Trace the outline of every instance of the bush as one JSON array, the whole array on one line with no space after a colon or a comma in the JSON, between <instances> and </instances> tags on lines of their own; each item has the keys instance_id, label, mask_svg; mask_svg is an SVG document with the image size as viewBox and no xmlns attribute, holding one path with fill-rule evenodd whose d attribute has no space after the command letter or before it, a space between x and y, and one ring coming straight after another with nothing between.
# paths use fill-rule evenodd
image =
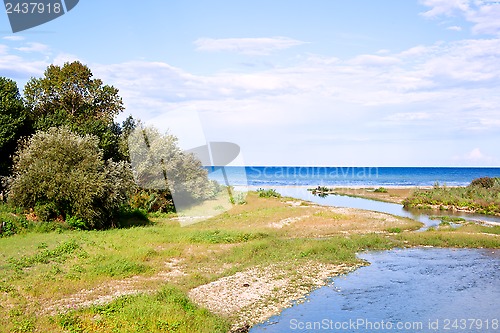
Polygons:
<instances>
[{"instance_id":1,"label":"bush","mask_svg":"<svg viewBox=\"0 0 500 333\"><path fill-rule=\"evenodd\" d=\"M168 190L141 189L138 189L130 198L128 202L131 208L136 209L140 209L144 210L148 212L158 212L165 213L174 212L175 210L171 194Z\"/></svg>"},{"instance_id":2,"label":"bush","mask_svg":"<svg viewBox=\"0 0 500 333\"><path fill-rule=\"evenodd\" d=\"M266 190L262 188L257 189L257 191L259 195L259 197L264 197L268 198L273 197L280 198L281 196L280 192L279 194L275 189L270 189Z\"/></svg>"},{"instance_id":3,"label":"bush","mask_svg":"<svg viewBox=\"0 0 500 333\"><path fill-rule=\"evenodd\" d=\"M376 193L387 193L388 191L387 189L383 187L380 187L376 189L373 191Z\"/></svg>"},{"instance_id":4,"label":"bush","mask_svg":"<svg viewBox=\"0 0 500 333\"><path fill-rule=\"evenodd\" d=\"M474 179L469 186L472 187L477 187L475 186L486 188L492 188L498 180L498 178L485 177L481 177L481 178Z\"/></svg>"},{"instance_id":5,"label":"bush","mask_svg":"<svg viewBox=\"0 0 500 333\"><path fill-rule=\"evenodd\" d=\"M88 228L88 226L85 220L82 219L74 216L71 216L66 219L66 223L71 227L75 229L83 230L87 230Z\"/></svg>"},{"instance_id":6,"label":"bush","mask_svg":"<svg viewBox=\"0 0 500 333\"><path fill-rule=\"evenodd\" d=\"M72 132L66 127L50 129L46 132L38 132L22 144L14 157L13 175L7 179L8 195L8 201L15 206L21 207L27 210L33 208L36 214L42 219L52 219L57 216L61 216L66 219L71 217L71 221L76 225L91 228L105 228L113 225L120 208L128 199L130 192L135 188L130 167L126 162L103 161L103 152L98 147L98 138L92 135L80 136Z\"/></svg>"}]
</instances>

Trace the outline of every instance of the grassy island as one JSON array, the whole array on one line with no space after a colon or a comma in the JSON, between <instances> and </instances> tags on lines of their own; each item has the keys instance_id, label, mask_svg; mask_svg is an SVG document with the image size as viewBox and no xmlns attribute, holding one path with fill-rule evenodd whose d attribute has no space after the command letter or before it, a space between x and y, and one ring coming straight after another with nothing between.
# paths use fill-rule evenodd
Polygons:
<instances>
[{"instance_id":1,"label":"grassy island","mask_svg":"<svg viewBox=\"0 0 500 333\"><path fill-rule=\"evenodd\" d=\"M403 201L404 207L432 209L463 211L482 214L495 215L500 215L500 178L494 178L484 177L476 179L469 185L465 187L448 187L445 185L441 186L437 184L431 189L415 190L409 197Z\"/></svg>"}]
</instances>

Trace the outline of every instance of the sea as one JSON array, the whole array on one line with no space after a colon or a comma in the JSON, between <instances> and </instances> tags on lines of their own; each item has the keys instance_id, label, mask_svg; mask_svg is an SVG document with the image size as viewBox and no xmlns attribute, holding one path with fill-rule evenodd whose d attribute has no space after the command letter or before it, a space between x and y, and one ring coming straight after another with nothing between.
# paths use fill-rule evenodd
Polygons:
<instances>
[{"instance_id":1,"label":"sea","mask_svg":"<svg viewBox=\"0 0 500 333\"><path fill-rule=\"evenodd\" d=\"M369 187L390 186L432 186L436 184L450 186L466 186L474 179L482 177L500 177L500 167L321 167L299 166L226 166L224 167L207 167L209 178L215 180L221 184L225 184L233 186L269 187L278 186L334 186L338 187L345 186L365 186Z\"/></svg>"}]
</instances>

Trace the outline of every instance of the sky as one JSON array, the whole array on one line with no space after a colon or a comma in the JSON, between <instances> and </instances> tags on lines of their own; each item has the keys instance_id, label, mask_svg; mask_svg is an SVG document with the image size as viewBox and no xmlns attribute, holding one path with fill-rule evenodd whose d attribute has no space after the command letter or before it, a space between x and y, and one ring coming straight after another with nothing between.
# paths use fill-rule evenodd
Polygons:
<instances>
[{"instance_id":1,"label":"sky","mask_svg":"<svg viewBox=\"0 0 500 333\"><path fill-rule=\"evenodd\" d=\"M81 0L75 8L57 19L22 32L12 33L6 12L0 14L0 75L16 80L21 90L31 77L41 77L47 66L77 60L89 66L95 77L119 89L126 108L116 121L121 121L130 115L179 137L182 148L189 149L213 141L234 142L242 148L237 164L252 165L371 166L500 166L500 1L484 0L254 0L169 0L128 1L118 0Z\"/></svg>"}]
</instances>

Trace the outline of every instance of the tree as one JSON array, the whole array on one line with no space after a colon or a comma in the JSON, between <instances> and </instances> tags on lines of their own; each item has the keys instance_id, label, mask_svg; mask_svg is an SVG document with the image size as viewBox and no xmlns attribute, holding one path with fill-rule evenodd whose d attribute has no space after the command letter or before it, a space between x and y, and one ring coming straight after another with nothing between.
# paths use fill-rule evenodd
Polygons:
<instances>
[{"instance_id":1,"label":"tree","mask_svg":"<svg viewBox=\"0 0 500 333\"><path fill-rule=\"evenodd\" d=\"M159 198L165 195L174 201L175 209L185 208L198 201L214 197L218 190L217 186L208 179L208 172L194 155L183 152L177 145L177 139L174 135L162 134L154 127L147 127L137 126L129 135L128 144L133 173L137 184L141 189L156 190Z\"/></svg>"},{"instance_id":2,"label":"tree","mask_svg":"<svg viewBox=\"0 0 500 333\"><path fill-rule=\"evenodd\" d=\"M26 85L24 90L26 103L29 111L29 116L35 130L46 130L50 128L65 125L80 134L93 134L99 138L99 146L103 149L105 158L112 158L116 161L122 159L119 150L119 144L120 126L114 122L114 117L124 110L123 101L118 94L118 90L112 86L106 85L99 79L94 79L91 70L86 66L77 61L65 64L61 67L56 65L49 65L42 78L32 78Z\"/></svg>"},{"instance_id":3,"label":"tree","mask_svg":"<svg viewBox=\"0 0 500 333\"><path fill-rule=\"evenodd\" d=\"M129 164L125 162L104 161L102 151L98 146L98 138L91 135L80 136L71 131L68 127L63 126L59 128L50 128L47 132L39 131L21 145L14 157L13 174L7 179L8 189L8 201L14 205L26 209L34 209L36 214L51 217L61 216L65 219L72 218L81 219L87 228L103 228L111 226L121 206L126 203L131 193L134 189L134 183Z\"/></svg>"},{"instance_id":4,"label":"tree","mask_svg":"<svg viewBox=\"0 0 500 333\"><path fill-rule=\"evenodd\" d=\"M0 178L9 175L9 170L12 164L11 157L16 150L17 142L21 136L29 134L29 128L23 101L20 95L17 85L14 81L0 76Z\"/></svg>"}]
</instances>

